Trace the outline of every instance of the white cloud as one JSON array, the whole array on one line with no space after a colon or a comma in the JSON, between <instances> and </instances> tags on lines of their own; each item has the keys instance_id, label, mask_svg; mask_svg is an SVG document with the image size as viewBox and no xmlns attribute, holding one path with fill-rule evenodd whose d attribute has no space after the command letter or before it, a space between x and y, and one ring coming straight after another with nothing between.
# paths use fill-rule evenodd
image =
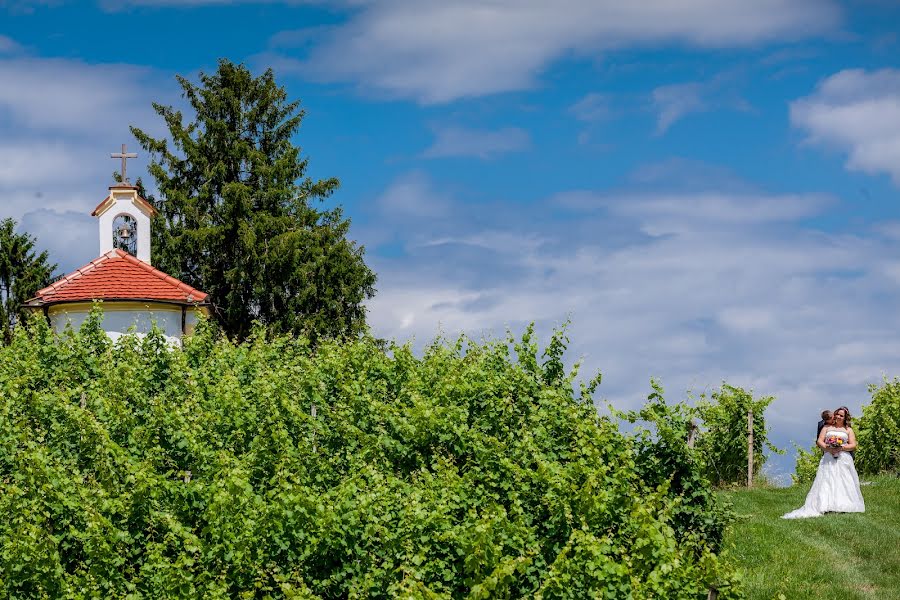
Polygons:
<instances>
[{"instance_id":1,"label":"white cloud","mask_svg":"<svg viewBox=\"0 0 900 600\"><path fill-rule=\"evenodd\" d=\"M76 158L84 153L84 149L57 139L44 140L37 138L26 138L21 140L11 139L0 140L0 190L26 186L37 187L48 184L48 179L67 181L83 181L89 176L98 174L96 169L85 170L85 165L79 164ZM104 160L104 166L111 167ZM106 172L111 172L112 168L107 168Z\"/></svg>"},{"instance_id":2,"label":"white cloud","mask_svg":"<svg viewBox=\"0 0 900 600\"><path fill-rule=\"evenodd\" d=\"M36 8L41 7L54 7L62 4L67 0L0 0L0 9L5 9L11 14L30 14L34 13Z\"/></svg>"},{"instance_id":3,"label":"white cloud","mask_svg":"<svg viewBox=\"0 0 900 600\"><path fill-rule=\"evenodd\" d=\"M490 131L458 127L436 127L435 132L436 136L434 142L424 153L424 157L431 158L472 156L483 159L491 159L503 154L525 150L531 146L531 140L529 134L524 130L513 127Z\"/></svg>"},{"instance_id":4,"label":"white cloud","mask_svg":"<svg viewBox=\"0 0 900 600\"><path fill-rule=\"evenodd\" d=\"M675 156L659 161L643 164L633 169L628 178L632 184L645 188L653 189L658 188L666 192L677 191L695 191L706 192L712 188L721 192L752 192L753 188L729 168L710 164L698 160Z\"/></svg>"},{"instance_id":5,"label":"white cloud","mask_svg":"<svg viewBox=\"0 0 900 600\"><path fill-rule=\"evenodd\" d=\"M810 143L832 147L848 153L846 168L872 174L888 173L896 185L900 186L900 69L885 69L869 72L858 68L838 72L821 82L813 94L791 103L790 114L793 125L806 131Z\"/></svg>"},{"instance_id":6,"label":"white cloud","mask_svg":"<svg viewBox=\"0 0 900 600\"><path fill-rule=\"evenodd\" d=\"M874 226L873 230L878 233L893 240L900 240L900 221L883 221Z\"/></svg>"},{"instance_id":7,"label":"white cloud","mask_svg":"<svg viewBox=\"0 0 900 600\"><path fill-rule=\"evenodd\" d=\"M148 117L152 114L151 102L156 98L147 95L151 87L149 80L151 73L148 69L125 65L89 65L78 61L54 59L18 58L0 61L0 116L5 114L21 128L43 131L90 134L114 128L127 133L129 121L137 116Z\"/></svg>"},{"instance_id":8,"label":"white cloud","mask_svg":"<svg viewBox=\"0 0 900 600\"><path fill-rule=\"evenodd\" d=\"M97 221L86 211L61 211L39 208L26 213L18 227L36 238L36 248L48 251L51 262L57 262L59 274L68 273L84 265L99 254L99 237L97 231Z\"/></svg>"},{"instance_id":9,"label":"white cloud","mask_svg":"<svg viewBox=\"0 0 900 600\"><path fill-rule=\"evenodd\" d=\"M534 256L535 252L543 245L545 240L535 235L523 235L517 232L497 230L489 230L467 235L448 236L435 238L419 244L420 247L428 247L448 245L458 245L474 247L480 250L486 250L498 254L516 255L520 260L527 256Z\"/></svg>"},{"instance_id":10,"label":"white cloud","mask_svg":"<svg viewBox=\"0 0 900 600\"><path fill-rule=\"evenodd\" d=\"M751 306L749 307L728 307L722 310L718 313L717 318L722 325L728 329L740 333L771 330L775 322L774 317L771 311Z\"/></svg>"},{"instance_id":11,"label":"white cloud","mask_svg":"<svg viewBox=\"0 0 900 600\"><path fill-rule=\"evenodd\" d=\"M17 52L21 50L21 46L11 38L7 36L0 34L0 54L9 54Z\"/></svg>"},{"instance_id":12,"label":"white cloud","mask_svg":"<svg viewBox=\"0 0 900 600\"><path fill-rule=\"evenodd\" d=\"M819 195L758 195L736 192L703 192L675 193L657 192L637 194L626 192L612 194L576 193L560 194L555 197L556 204L582 213L602 209L613 215L632 219L643 227L653 229L655 235L695 229L705 226L714 226L720 230L724 228L742 227L796 220L816 215L832 201L828 197Z\"/></svg>"},{"instance_id":13,"label":"white cloud","mask_svg":"<svg viewBox=\"0 0 900 600\"><path fill-rule=\"evenodd\" d=\"M301 6L306 5L321 6L331 9L367 4L371 0L96 0L101 9L110 12L124 11L136 7L147 7L165 9L183 9L187 10L234 5L248 5L281 4L291 6ZM67 0L37 0L43 3L61 3Z\"/></svg>"},{"instance_id":14,"label":"white cloud","mask_svg":"<svg viewBox=\"0 0 900 600\"><path fill-rule=\"evenodd\" d=\"M673 123L687 114L706 110L708 106L702 94L703 88L701 83L691 82L693 83L676 84L661 86L652 91L653 102L659 113L657 125L657 132L661 134L666 132Z\"/></svg>"},{"instance_id":15,"label":"white cloud","mask_svg":"<svg viewBox=\"0 0 900 600\"><path fill-rule=\"evenodd\" d=\"M749 110L749 105L731 90L736 74L725 72L707 81L680 83L661 86L653 90L651 96L654 107L658 114L657 123L657 134L663 134L677 121L690 114L726 108L738 110Z\"/></svg>"},{"instance_id":16,"label":"white cloud","mask_svg":"<svg viewBox=\"0 0 900 600\"><path fill-rule=\"evenodd\" d=\"M598 93L591 93L586 95L569 108L570 113L578 120L590 123L603 120L609 117L611 112L609 105L609 100L606 95Z\"/></svg>"},{"instance_id":17,"label":"white cloud","mask_svg":"<svg viewBox=\"0 0 900 600\"><path fill-rule=\"evenodd\" d=\"M656 225L672 221L684 223L684 228L695 228L703 224L715 224L719 226L743 226L784 221L792 221L817 214L830 202L827 197L808 195L774 195L758 196L727 193L706 192L702 193L670 195L658 194L646 197L607 199L606 204L613 213L640 219L643 223Z\"/></svg>"},{"instance_id":18,"label":"white cloud","mask_svg":"<svg viewBox=\"0 0 900 600\"><path fill-rule=\"evenodd\" d=\"M577 140L580 145L586 145L592 143L596 129L602 121L609 119L613 113L609 97L604 94L593 92L586 95L569 107L568 111L575 119L587 125L578 135ZM608 146L601 144L597 146L608 150Z\"/></svg>"},{"instance_id":19,"label":"white cloud","mask_svg":"<svg viewBox=\"0 0 900 600\"><path fill-rule=\"evenodd\" d=\"M497 0L488 4L477 0L446 1L390 0L382 2L361 2L347 22L322 35L321 40L303 60L283 62L310 77L322 81L354 82L370 90L431 104L532 87L548 64L570 54L591 55L616 48L669 44L684 44L700 47L741 47L775 40L800 38L833 29L840 21L839 7L833 0L710 0L622 2L618 0L569 0L551 3L543 0Z\"/></svg>"},{"instance_id":20,"label":"white cloud","mask_svg":"<svg viewBox=\"0 0 900 600\"><path fill-rule=\"evenodd\" d=\"M127 6L157 6L168 7L172 6L179 7L186 7L230 4L251 3L255 2L246 0L237 3L235 0L102 0L102 4L108 8L115 8Z\"/></svg>"},{"instance_id":21,"label":"white cloud","mask_svg":"<svg viewBox=\"0 0 900 600\"><path fill-rule=\"evenodd\" d=\"M249 4L324 4L328 2L321 0L95 0L102 10L111 11L118 11L133 7L189 8L200 8L210 6ZM11 12L24 13L32 13L36 7L45 6L59 6L70 0L0 0L0 8L8 7ZM347 0L343 3L353 4L357 0Z\"/></svg>"},{"instance_id":22,"label":"white cloud","mask_svg":"<svg viewBox=\"0 0 900 600\"><path fill-rule=\"evenodd\" d=\"M426 217L433 218L442 217L448 214L450 203L447 199L433 190L429 179L423 172L413 172L402 176L393 182L375 202L382 214L389 215L389 219L404 220L410 218L421 218Z\"/></svg>"},{"instance_id":23,"label":"white cloud","mask_svg":"<svg viewBox=\"0 0 900 600\"><path fill-rule=\"evenodd\" d=\"M240 4L250 4L283 3L290 4L313 3L300 0L99 0L99 3L103 9L110 11L115 11L135 6L162 7L187 8Z\"/></svg>"},{"instance_id":24,"label":"white cloud","mask_svg":"<svg viewBox=\"0 0 900 600\"><path fill-rule=\"evenodd\" d=\"M369 225L374 230L403 229L398 235L409 242L402 258L379 257L378 246L363 236L379 278L379 293L370 304L370 321L377 335L426 342L438 332L502 335L507 325L518 331L533 319L542 333L573 316L571 359L584 355L586 373L602 369L605 378L600 393L619 407L635 406L646 395L649 376L659 376L673 398L683 397L685 389L703 390L727 380L778 397L769 416L776 441L784 446L825 407L846 402L856 413L866 398L865 382L878 382L883 373L895 374L900 352L892 337L899 326L900 279L887 274L900 272L900 248L890 239L820 231L807 225L807 218L824 212L833 200L819 196L781 195L713 190L677 193L585 191L560 194L537 204L482 203L475 212L444 194L439 197L446 209L439 219L428 215L396 225L388 217ZM409 192L408 203L429 205L437 187L420 178L418 203ZM788 469L790 457L778 463Z\"/></svg>"}]
</instances>

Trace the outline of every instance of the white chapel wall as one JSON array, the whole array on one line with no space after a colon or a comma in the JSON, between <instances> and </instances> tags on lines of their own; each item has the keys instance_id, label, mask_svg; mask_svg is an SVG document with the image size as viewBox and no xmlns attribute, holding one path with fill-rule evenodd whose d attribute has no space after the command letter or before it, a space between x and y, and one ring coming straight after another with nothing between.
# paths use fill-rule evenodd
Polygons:
<instances>
[{"instance_id":1,"label":"white chapel wall","mask_svg":"<svg viewBox=\"0 0 900 600\"><path fill-rule=\"evenodd\" d=\"M150 332L154 321L169 343L175 345L181 345L182 331L182 312L180 306L162 305L141 305L137 303L129 303L129 306L116 306L112 303L107 303L103 305L103 318L102 327L109 337L114 341L134 328L133 332L141 336ZM49 316L52 328L60 334L68 325L77 329L87 318L91 309L91 304L56 305L50 309ZM192 314L194 310L189 310L188 315Z\"/></svg>"}]
</instances>

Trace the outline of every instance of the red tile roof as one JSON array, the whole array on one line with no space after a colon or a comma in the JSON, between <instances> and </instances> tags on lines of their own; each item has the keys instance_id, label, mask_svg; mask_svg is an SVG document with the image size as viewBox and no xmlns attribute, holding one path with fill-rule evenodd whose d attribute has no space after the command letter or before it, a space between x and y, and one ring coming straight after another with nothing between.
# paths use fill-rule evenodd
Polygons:
<instances>
[{"instance_id":1,"label":"red tile roof","mask_svg":"<svg viewBox=\"0 0 900 600\"><path fill-rule=\"evenodd\" d=\"M99 257L88 264L38 292L36 297L26 304L33 306L40 306L62 302L101 300L153 300L192 305L205 303L208 295L156 269L122 250L115 249Z\"/></svg>"}]
</instances>

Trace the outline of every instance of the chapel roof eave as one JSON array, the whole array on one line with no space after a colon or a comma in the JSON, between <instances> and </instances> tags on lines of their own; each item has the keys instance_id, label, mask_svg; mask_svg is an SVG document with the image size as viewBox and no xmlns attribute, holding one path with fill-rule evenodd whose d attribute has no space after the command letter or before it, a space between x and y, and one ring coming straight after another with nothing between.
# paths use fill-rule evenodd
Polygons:
<instances>
[{"instance_id":1,"label":"chapel roof eave","mask_svg":"<svg viewBox=\"0 0 900 600\"><path fill-rule=\"evenodd\" d=\"M52 300L46 301L36 297L25 302L21 306L25 308L40 309L40 308L71 304L80 304L97 302L101 302L105 304L124 303L133 303L150 305L155 304L176 306L190 308L194 307L207 310L211 309L212 305L209 301L205 300L201 302L173 300L169 300L154 298L120 297L111 297L58 300Z\"/></svg>"},{"instance_id":2,"label":"chapel roof eave","mask_svg":"<svg viewBox=\"0 0 900 600\"><path fill-rule=\"evenodd\" d=\"M136 193L138 187L127 184L118 184L110 187L110 191L117 190L135 190L135 195L136 203L147 212L150 217L154 217L158 214L158 210L147 200ZM99 216L111 207L113 203L113 195L109 194L98 204L92 212L91 216Z\"/></svg>"}]
</instances>

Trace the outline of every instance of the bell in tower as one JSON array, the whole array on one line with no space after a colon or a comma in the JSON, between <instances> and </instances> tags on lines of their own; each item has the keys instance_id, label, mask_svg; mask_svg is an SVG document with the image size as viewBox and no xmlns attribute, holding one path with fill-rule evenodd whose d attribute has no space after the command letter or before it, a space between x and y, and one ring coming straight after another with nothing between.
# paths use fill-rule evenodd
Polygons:
<instances>
[{"instance_id":1,"label":"bell in tower","mask_svg":"<svg viewBox=\"0 0 900 600\"><path fill-rule=\"evenodd\" d=\"M137 221L127 214L120 214L113 220L113 246L126 252L134 256L137 254Z\"/></svg>"}]
</instances>

